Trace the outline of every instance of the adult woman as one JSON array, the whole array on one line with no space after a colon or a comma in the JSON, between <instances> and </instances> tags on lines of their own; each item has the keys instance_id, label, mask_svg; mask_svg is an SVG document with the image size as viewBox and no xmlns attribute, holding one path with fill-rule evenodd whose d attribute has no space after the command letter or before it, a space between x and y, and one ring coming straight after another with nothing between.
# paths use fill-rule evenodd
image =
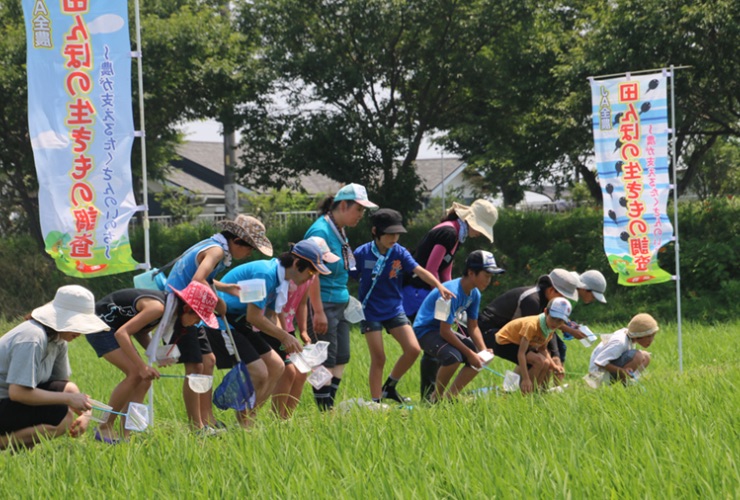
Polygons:
<instances>
[{"instance_id":1,"label":"adult woman","mask_svg":"<svg viewBox=\"0 0 740 500\"><path fill-rule=\"evenodd\" d=\"M33 310L25 321L0 338L0 450L14 444L32 446L43 437L59 437L69 431L73 437L81 435L87 428L89 415L84 413L92 408L87 395L81 393L76 385L68 380L71 373L68 356L67 344L79 336L109 329L95 314L95 302L93 294L81 286L71 285L59 288L53 301Z\"/></svg>"},{"instance_id":2,"label":"adult woman","mask_svg":"<svg viewBox=\"0 0 740 500\"><path fill-rule=\"evenodd\" d=\"M326 198L320 208L322 215L310 227L304 237L318 236L324 239L329 246L331 252L340 257L339 261L327 265L332 274L320 276L320 300L315 288L310 291L311 303L314 315L313 321L308 323L309 335L313 343L319 340L329 341L328 356L324 366L332 372L333 377L330 385L314 390L314 396L319 409L326 410L333 408L336 395L345 367L350 358L349 334L350 324L344 318L344 312L349 300L349 294L347 289L348 273L356 268L353 253L345 232L345 227L355 227L363 216L366 208L379 208L368 200L366 189L359 184L349 184L339 190L335 196Z\"/></svg>"},{"instance_id":3,"label":"adult woman","mask_svg":"<svg viewBox=\"0 0 740 500\"><path fill-rule=\"evenodd\" d=\"M497 208L487 200L477 199L468 207L455 202L445 218L422 238L413 254L414 259L440 282L444 283L452 279L452 261L459 247L468 237L475 238L483 236L493 243L493 227L498 218ZM414 275L405 280L404 293L404 309L407 316L412 319L426 296L431 292L432 288L418 277ZM433 392L438 365L434 359L424 354L420 363L421 375L421 395L426 398Z\"/></svg>"}]
</instances>

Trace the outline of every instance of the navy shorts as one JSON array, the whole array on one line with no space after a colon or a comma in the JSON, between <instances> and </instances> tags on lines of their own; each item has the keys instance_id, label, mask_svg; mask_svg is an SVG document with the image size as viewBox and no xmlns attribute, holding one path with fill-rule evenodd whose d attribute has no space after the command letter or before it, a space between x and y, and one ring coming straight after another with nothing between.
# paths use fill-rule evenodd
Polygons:
<instances>
[{"instance_id":1,"label":"navy shorts","mask_svg":"<svg viewBox=\"0 0 740 500\"><path fill-rule=\"evenodd\" d=\"M85 335L83 336L93 348L99 358L121 347L115 337L115 330L111 330Z\"/></svg>"},{"instance_id":2,"label":"navy shorts","mask_svg":"<svg viewBox=\"0 0 740 500\"><path fill-rule=\"evenodd\" d=\"M466 357L456 348L443 339L440 333L436 331L432 331L425 334L418 340L420 345L424 352L437 360L441 366L447 366L458 363L465 363L465 365L469 365ZM478 352L472 340L468 337L462 338L458 337L467 347L476 352Z\"/></svg>"},{"instance_id":3,"label":"navy shorts","mask_svg":"<svg viewBox=\"0 0 740 500\"><path fill-rule=\"evenodd\" d=\"M204 329L197 326L192 326L184 329L183 333L179 335L173 335L170 344L175 343L180 351L181 354L178 363L202 363L204 354L212 354L212 349Z\"/></svg>"},{"instance_id":4,"label":"navy shorts","mask_svg":"<svg viewBox=\"0 0 740 500\"><path fill-rule=\"evenodd\" d=\"M0 402L0 434L7 434L19 430L38 425L46 424L55 426L60 424L66 416L69 410L68 405L55 405L33 406L26 405L9 399L2 399ZM50 381L38 385L37 388L55 392L62 392L68 381Z\"/></svg>"},{"instance_id":5,"label":"navy shorts","mask_svg":"<svg viewBox=\"0 0 740 500\"><path fill-rule=\"evenodd\" d=\"M381 331L384 327L389 334L391 330L401 326L410 325L410 322L407 316L403 313L387 320L381 321L371 321L365 320L361 321L361 326L360 330L362 334L374 331Z\"/></svg>"}]
</instances>

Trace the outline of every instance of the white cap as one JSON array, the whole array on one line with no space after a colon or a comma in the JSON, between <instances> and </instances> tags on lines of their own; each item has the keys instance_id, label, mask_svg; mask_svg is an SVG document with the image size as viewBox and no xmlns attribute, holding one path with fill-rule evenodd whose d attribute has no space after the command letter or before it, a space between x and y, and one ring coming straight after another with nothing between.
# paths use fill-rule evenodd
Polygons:
<instances>
[{"instance_id":1,"label":"white cap","mask_svg":"<svg viewBox=\"0 0 740 500\"><path fill-rule=\"evenodd\" d=\"M606 280L603 274L596 270L589 270L580 275L581 286L578 288L583 288L591 292L596 299L600 302L605 303L607 302L604 295L607 285Z\"/></svg>"}]
</instances>

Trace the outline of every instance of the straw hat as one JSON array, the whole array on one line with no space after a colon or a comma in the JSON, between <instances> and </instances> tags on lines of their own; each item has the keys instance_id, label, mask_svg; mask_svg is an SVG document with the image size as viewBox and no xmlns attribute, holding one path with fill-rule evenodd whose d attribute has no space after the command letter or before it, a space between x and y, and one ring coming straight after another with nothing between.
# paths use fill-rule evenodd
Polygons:
<instances>
[{"instance_id":1,"label":"straw hat","mask_svg":"<svg viewBox=\"0 0 740 500\"><path fill-rule=\"evenodd\" d=\"M58 332L71 332L85 335L110 330L109 326L95 315L95 301L93 293L81 286L75 285L61 286L57 291L53 301L33 310L31 315L34 320Z\"/></svg>"},{"instance_id":2,"label":"straw hat","mask_svg":"<svg viewBox=\"0 0 740 500\"><path fill-rule=\"evenodd\" d=\"M468 225L485 236L491 242L493 242L493 228L498 218L498 213L496 207L487 200L476 199L470 207L456 203L453 203L452 209L460 219L464 220Z\"/></svg>"},{"instance_id":3,"label":"straw hat","mask_svg":"<svg viewBox=\"0 0 740 500\"><path fill-rule=\"evenodd\" d=\"M218 299L215 293L209 286L197 281L191 281L186 288L182 290L178 290L169 285L170 289L192 309L210 328L216 329L220 326L214 312Z\"/></svg>"},{"instance_id":4,"label":"straw hat","mask_svg":"<svg viewBox=\"0 0 740 500\"><path fill-rule=\"evenodd\" d=\"M273 249L270 241L266 236L266 231L265 227L259 220L254 217L242 214L239 214L234 221L221 221L217 223L224 230L231 232L241 239L245 241L268 257L273 255Z\"/></svg>"},{"instance_id":5,"label":"straw hat","mask_svg":"<svg viewBox=\"0 0 740 500\"><path fill-rule=\"evenodd\" d=\"M628 337L633 339L645 337L649 336L657 332L659 329L657 322L652 316L646 313L641 313L634 316L628 324Z\"/></svg>"}]
</instances>

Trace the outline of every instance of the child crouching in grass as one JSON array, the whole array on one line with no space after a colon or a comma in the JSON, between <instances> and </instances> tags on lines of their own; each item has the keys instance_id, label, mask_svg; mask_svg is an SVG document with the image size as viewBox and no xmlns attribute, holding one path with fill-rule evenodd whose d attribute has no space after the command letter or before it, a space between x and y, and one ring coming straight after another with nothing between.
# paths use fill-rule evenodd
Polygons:
<instances>
[{"instance_id":1,"label":"child crouching in grass","mask_svg":"<svg viewBox=\"0 0 740 500\"><path fill-rule=\"evenodd\" d=\"M508 323L495 334L493 345L494 354L517 365L521 379L520 386L522 393L528 393L533 391L535 387L541 388L545 386L551 372L561 372L562 368L553 361L548 349L548 344L553 337L555 330L561 327L569 318L571 311L571 306L567 299L560 297L550 300L544 312L538 315L519 318Z\"/></svg>"},{"instance_id":2,"label":"child crouching in grass","mask_svg":"<svg viewBox=\"0 0 740 500\"><path fill-rule=\"evenodd\" d=\"M651 359L649 352L636 349L635 342L644 348L648 348L652 343L659 328L655 319L647 313L640 313L633 317L626 328L621 329L610 335L602 335L602 341L594 350L591 356L589 370L591 378L603 380L619 380L624 382L648 366Z\"/></svg>"}]
</instances>

